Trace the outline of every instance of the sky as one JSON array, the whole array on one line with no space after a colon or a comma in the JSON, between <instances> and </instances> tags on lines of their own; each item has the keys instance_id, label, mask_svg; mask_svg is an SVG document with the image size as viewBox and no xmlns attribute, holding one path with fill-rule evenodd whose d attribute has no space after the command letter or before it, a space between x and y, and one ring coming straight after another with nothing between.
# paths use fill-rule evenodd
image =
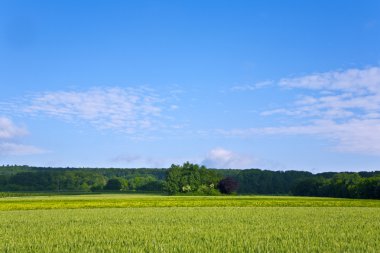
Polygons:
<instances>
[{"instance_id":1,"label":"sky","mask_svg":"<svg viewBox=\"0 0 380 253\"><path fill-rule=\"evenodd\" d=\"M123 168L146 167L167 167L188 161L214 168L289 170L303 170L315 173L327 171L365 171L380 170L380 2L376 0L260 1L185 0L181 1L112 1L35 1L1 0L0 5L0 164L10 164L57 167L112 167Z\"/></svg>"}]
</instances>

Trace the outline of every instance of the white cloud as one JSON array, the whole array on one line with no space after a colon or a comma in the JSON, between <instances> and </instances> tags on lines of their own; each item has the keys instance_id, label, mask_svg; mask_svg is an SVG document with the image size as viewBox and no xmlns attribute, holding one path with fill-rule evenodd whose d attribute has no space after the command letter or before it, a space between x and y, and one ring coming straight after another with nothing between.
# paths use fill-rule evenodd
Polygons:
<instances>
[{"instance_id":1,"label":"white cloud","mask_svg":"<svg viewBox=\"0 0 380 253\"><path fill-rule=\"evenodd\" d=\"M39 148L33 146L14 143L14 139L28 134L28 132L25 128L17 126L8 118L0 117L0 156L7 155L27 155L44 153L45 151Z\"/></svg>"},{"instance_id":2,"label":"white cloud","mask_svg":"<svg viewBox=\"0 0 380 253\"><path fill-rule=\"evenodd\" d=\"M283 114L291 116L306 117L318 117L328 119L340 119L356 117L362 117L368 115L372 115L372 117L378 113L380 109L380 94L367 95L363 95L348 93L323 96L319 95L315 96L303 96L294 102L294 104L286 108L280 108L262 112L261 115L266 116L277 114Z\"/></svg>"},{"instance_id":3,"label":"white cloud","mask_svg":"<svg viewBox=\"0 0 380 253\"><path fill-rule=\"evenodd\" d=\"M171 110L175 110L179 109L179 106L177 105L170 105L170 108Z\"/></svg>"},{"instance_id":4,"label":"white cloud","mask_svg":"<svg viewBox=\"0 0 380 253\"><path fill-rule=\"evenodd\" d=\"M308 117L318 117L328 119L349 119L361 117L365 117L365 115L374 115L380 111L380 67L371 67L363 69L350 69L342 71L334 71L303 76L292 78L284 78L279 81L280 86L295 89L306 89L311 91L318 92L318 94L312 95L302 96L290 107L271 110L262 113L262 115L284 114L293 116Z\"/></svg>"},{"instance_id":5,"label":"white cloud","mask_svg":"<svg viewBox=\"0 0 380 253\"><path fill-rule=\"evenodd\" d=\"M123 88L116 87L112 88L95 88L85 91L70 91L47 92L32 97L30 104L26 106L23 110L28 113L33 114L43 114L57 118L62 120L87 122L100 129L114 129L129 133L133 133L139 130L153 129L160 124L158 120L160 117L164 106L163 101L155 94L153 90L146 88Z\"/></svg>"},{"instance_id":6,"label":"white cloud","mask_svg":"<svg viewBox=\"0 0 380 253\"><path fill-rule=\"evenodd\" d=\"M380 67L369 67L371 68L359 69L350 69L342 71L334 71L322 73L318 73L299 77L291 78L285 78L280 80L279 83L281 86L291 88L301 88L319 90L335 90L349 92L354 92L356 93L361 92L380 93Z\"/></svg>"},{"instance_id":7,"label":"white cloud","mask_svg":"<svg viewBox=\"0 0 380 253\"><path fill-rule=\"evenodd\" d=\"M27 134L28 133L26 129L21 127L16 126L10 119L4 117L0 117L0 139L10 139L16 137L22 136Z\"/></svg>"},{"instance_id":8,"label":"white cloud","mask_svg":"<svg viewBox=\"0 0 380 253\"><path fill-rule=\"evenodd\" d=\"M165 157L167 158L161 157L153 157L144 155L126 154L121 154L112 158L108 161L119 166L126 167L134 167L157 168L166 168L170 167L170 165L174 163L177 164L181 164L185 161L187 161L186 159L171 157Z\"/></svg>"},{"instance_id":9,"label":"white cloud","mask_svg":"<svg viewBox=\"0 0 380 253\"><path fill-rule=\"evenodd\" d=\"M113 157L110 161L114 163L130 163L137 162L142 160L144 159L140 156L138 155L129 155L125 154L123 155L119 155L115 157Z\"/></svg>"},{"instance_id":10,"label":"white cloud","mask_svg":"<svg viewBox=\"0 0 380 253\"><path fill-rule=\"evenodd\" d=\"M338 151L359 153L376 155L380 155L380 119L354 119L340 124L335 122L331 122L330 124L320 126L321 130L323 134L336 142L337 144L335 147Z\"/></svg>"},{"instance_id":11,"label":"white cloud","mask_svg":"<svg viewBox=\"0 0 380 253\"><path fill-rule=\"evenodd\" d=\"M7 142L3 142L5 143L0 143L0 155L29 155L46 153L46 151L37 147L29 145L25 145Z\"/></svg>"},{"instance_id":12,"label":"white cloud","mask_svg":"<svg viewBox=\"0 0 380 253\"><path fill-rule=\"evenodd\" d=\"M253 83L255 84L239 85L234 86L230 89L233 91L252 91L268 86L273 84L273 81L261 81L263 82Z\"/></svg>"},{"instance_id":13,"label":"white cloud","mask_svg":"<svg viewBox=\"0 0 380 253\"><path fill-rule=\"evenodd\" d=\"M229 150L227 150L223 148L217 148L210 150L206 157L201 163L208 167L213 168L247 168L252 167L255 160L250 156L236 153Z\"/></svg>"},{"instance_id":14,"label":"white cloud","mask_svg":"<svg viewBox=\"0 0 380 253\"><path fill-rule=\"evenodd\" d=\"M250 128L246 129L218 130L219 133L225 136L235 136L244 138L265 135L309 135L324 138L333 142L333 148L338 151L344 152L370 154L375 155L380 155L380 119L366 119L360 120L354 119L343 123L338 123L332 120L315 120L312 124L283 127Z\"/></svg>"},{"instance_id":15,"label":"white cloud","mask_svg":"<svg viewBox=\"0 0 380 253\"><path fill-rule=\"evenodd\" d=\"M305 96L297 102L297 105L302 106L309 106L315 109L332 109L347 110L358 109L364 112L369 112L378 111L380 108L380 68L376 67L364 69L365 70L353 69L341 72L332 72L319 74L321 79L327 79L322 83L326 84L319 86L307 81L311 77L307 76L301 77L294 80L288 80L289 84L297 84L297 80L303 80L299 82L304 84L299 87L309 88L312 87L319 90L321 94L318 96ZM323 76L332 76L336 78L326 78ZM335 92L329 92L335 90Z\"/></svg>"},{"instance_id":16,"label":"white cloud","mask_svg":"<svg viewBox=\"0 0 380 253\"><path fill-rule=\"evenodd\" d=\"M299 90L301 94L291 105L262 112L262 116L286 115L290 121L296 120L300 123L288 126L279 126L259 128L238 129L226 130L218 130L219 133L226 136L237 136L246 137L260 135L311 135L324 138L332 142L335 150L343 152L363 153L365 154L380 155L380 67L371 67L363 69L352 69L341 71L334 71L303 76L292 78L284 78L279 81L279 86ZM303 95L302 93L305 89L308 90L308 95Z\"/></svg>"}]
</instances>

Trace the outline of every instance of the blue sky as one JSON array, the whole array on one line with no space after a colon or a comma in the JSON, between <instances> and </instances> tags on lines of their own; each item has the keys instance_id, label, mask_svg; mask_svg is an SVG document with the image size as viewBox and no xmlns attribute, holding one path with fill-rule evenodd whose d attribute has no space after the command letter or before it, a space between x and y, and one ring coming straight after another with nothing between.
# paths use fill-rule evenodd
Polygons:
<instances>
[{"instance_id":1,"label":"blue sky","mask_svg":"<svg viewBox=\"0 0 380 253\"><path fill-rule=\"evenodd\" d=\"M379 170L380 156L380 1L141 1L5 1L0 2L0 164L22 164L43 166L140 167L168 167L171 163L194 162L217 168L258 168L275 170L342 171Z\"/></svg>"}]
</instances>

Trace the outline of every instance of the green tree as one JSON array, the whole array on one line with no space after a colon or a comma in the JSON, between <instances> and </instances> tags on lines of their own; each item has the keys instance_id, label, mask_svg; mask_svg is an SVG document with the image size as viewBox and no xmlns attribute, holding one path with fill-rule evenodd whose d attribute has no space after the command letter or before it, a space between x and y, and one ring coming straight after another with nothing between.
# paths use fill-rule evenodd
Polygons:
<instances>
[{"instance_id":1,"label":"green tree","mask_svg":"<svg viewBox=\"0 0 380 253\"><path fill-rule=\"evenodd\" d=\"M113 178L108 180L106 185L104 186L104 190L121 190L122 188L122 182L120 182L120 180L116 178Z\"/></svg>"},{"instance_id":2,"label":"green tree","mask_svg":"<svg viewBox=\"0 0 380 253\"><path fill-rule=\"evenodd\" d=\"M173 165L168 169L164 188L168 194L189 193L193 193L202 194L200 193L208 194L215 193L210 187L214 188L214 186L219 182L221 177L215 171L209 170L204 166L199 166L199 165L186 162L182 166L178 165ZM208 187L208 190L205 189Z\"/></svg>"},{"instance_id":3,"label":"green tree","mask_svg":"<svg viewBox=\"0 0 380 253\"><path fill-rule=\"evenodd\" d=\"M169 169L168 169L167 173L166 180L164 188L167 193L172 195L176 194L180 192L180 188L182 173L181 168L179 165L175 165L173 163Z\"/></svg>"}]
</instances>

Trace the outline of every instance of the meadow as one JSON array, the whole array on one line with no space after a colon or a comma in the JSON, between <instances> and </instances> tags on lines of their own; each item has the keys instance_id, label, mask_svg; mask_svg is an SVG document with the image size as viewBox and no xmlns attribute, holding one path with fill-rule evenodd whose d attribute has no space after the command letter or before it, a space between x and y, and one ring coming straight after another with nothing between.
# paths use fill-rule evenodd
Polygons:
<instances>
[{"instance_id":1,"label":"meadow","mask_svg":"<svg viewBox=\"0 0 380 253\"><path fill-rule=\"evenodd\" d=\"M214 197L104 194L100 195L0 197L0 252L380 252L380 200L358 200L326 198L251 196L218 196Z\"/></svg>"}]
</instances>

